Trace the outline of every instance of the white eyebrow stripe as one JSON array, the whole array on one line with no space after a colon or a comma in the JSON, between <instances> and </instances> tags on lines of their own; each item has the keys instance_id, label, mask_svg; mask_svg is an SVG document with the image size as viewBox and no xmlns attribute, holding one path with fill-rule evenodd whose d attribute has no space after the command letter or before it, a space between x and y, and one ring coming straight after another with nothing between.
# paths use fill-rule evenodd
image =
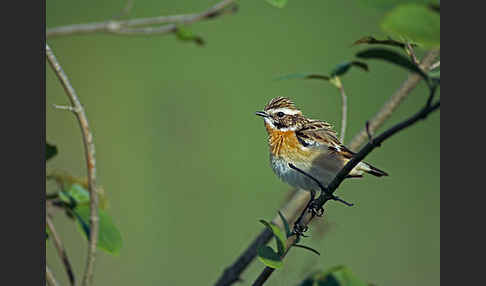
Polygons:
<instances>
[{"instance_id":1,"label":"white eyebrow stripe","mask_svg":"<svg viewBox=\"0 0 486 286\"><path fill-rule=\"evenodd\" d=\"M286 108L279 108L274 110L273 109L273 113L282 112L286 114L291 115L299 114L301 112L298 110Z\"/></svg>"},{"instance_id":2,"label":"white eyebrow stripe","mask_svg":"<svg viewBox=\"0 0 486 286\"><path fill-rule=\"evenodd\" d=\"M283 128L278 129L278 130L283 132L290 131L296 131L297 129L297 127L295 126L291 127Z\"/></svg>"}]
</instances>

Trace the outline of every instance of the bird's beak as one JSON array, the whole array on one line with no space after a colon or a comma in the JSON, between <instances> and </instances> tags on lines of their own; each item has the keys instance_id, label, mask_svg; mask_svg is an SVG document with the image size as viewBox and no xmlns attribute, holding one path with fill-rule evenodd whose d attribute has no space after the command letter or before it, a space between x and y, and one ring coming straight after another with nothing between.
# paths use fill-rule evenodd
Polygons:
<instances>
[{"instance_id":1,"label":"bird's beak","mask_svg":"<svg viewBox=\"0 0 486 286\"><path fill-rule=\"evenodd\" d=\"M270 117L266 112L262 111L257 111L255 114L259 116L266 117Z\"/></svg>"}]
</instances>

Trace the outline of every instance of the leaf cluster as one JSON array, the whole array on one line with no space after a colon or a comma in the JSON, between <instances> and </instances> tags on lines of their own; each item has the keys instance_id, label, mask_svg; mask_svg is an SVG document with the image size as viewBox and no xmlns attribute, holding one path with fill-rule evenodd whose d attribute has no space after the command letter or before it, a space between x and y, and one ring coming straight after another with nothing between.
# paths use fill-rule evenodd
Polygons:
<instances>
[{"instance_id":1,"label":"leaf cluster","mask_svg":"<svg viewBox=\"0 0 486 286\"><path fill-rule=\"evenodd\" d=\"M46 196L48 200L52 200L52 204L57 207L64 209L67 216L77 222L78 228L86 239L89 239L90 229L90 206L89 208L90 196L86 180L72 176L64 172L55 172L48 175L47 179L56 180L59 190ZM118 255L122 245L122 237L112 218L105 212L106 204L107 204L103 189L99 187L98 192L98 196L100 200L100 208L98 209L99 219L99 227L98 248L110 254ZM46 142L46 162L57 155L58 151L56 146ZM49 237L48 232L46 237Z\"/></svg>"}]
</instances>

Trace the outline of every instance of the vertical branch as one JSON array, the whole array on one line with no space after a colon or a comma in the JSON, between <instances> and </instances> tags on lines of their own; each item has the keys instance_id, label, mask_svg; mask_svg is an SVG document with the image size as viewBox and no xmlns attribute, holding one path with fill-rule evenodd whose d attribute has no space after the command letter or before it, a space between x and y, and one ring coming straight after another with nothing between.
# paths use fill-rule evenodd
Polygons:
<instances>
[{"instance_id":1,"label":"vertical branch","mask_svg":"<svg viewBox=\"0 0 486 286\"><path fill-rule=\"evenodd\" d=\"M82 285L90 285L92 281L93 277L94 264L98 237L99 222L98 211L98 199L96 187L96 170L95 149L93 141L93 136L90 130L85 112L74 89L71 85L67 76L60 65L50 47L46 44L46 53L49 64L55 72L63 87L71 103L72 110L78 120L81 129L85 152L85 157L87 166L88 180L88 185L90 196L90 231L88 251L85 273L84 273Z\"/></svg>"},{"instance_id":2,"label":"vertical branch","mask_svg":"<svg viewBox=\"0 0 486 286\"><path fill-rule=\"evenodd\" d=\"M66 252L64 247L49 215L47 215L46 218L47 225L49 229L51 235L53 239L54 244L58 252L58 254L62 261L70 281L71 285L75 286L75 279L73 271Z\"/></svg>"},{"instance_id":3,"label":"vertical branch","mask_svg":"<svg viewBox=\"0 0 486 286\"><path fill-rule=\"evenodd\" d=\"M341 92L342 104L342 115L340 139L341 142L344 142L345 135L347 123L347 97L345 93L344 89L342 85L340 85L339 88L340 94Z\"/></svg>"}]
</instances>

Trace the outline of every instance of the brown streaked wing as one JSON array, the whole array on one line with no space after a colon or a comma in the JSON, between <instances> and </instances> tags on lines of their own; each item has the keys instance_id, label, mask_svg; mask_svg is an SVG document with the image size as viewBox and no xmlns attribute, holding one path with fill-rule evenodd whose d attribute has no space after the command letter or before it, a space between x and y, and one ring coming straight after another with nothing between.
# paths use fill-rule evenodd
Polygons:
<instances>
[{"instance_id":1,"label":"brown streaked wing","mask_svg":"<svg viewBox=\"0 0 486 286\"><path fill-rule=\"evenodd\" d=\"M344 157L350 159L355 153L350 150L345 146L341 143L337 137L337 133L332 129L332 125L326 122L321 121L317 120L308 120L302 127L302 128L296 131L296 135L301 143L304 142L303 146L327 146L327 148L336 152L340 154Z\"/></svg>"}]
</instances>

